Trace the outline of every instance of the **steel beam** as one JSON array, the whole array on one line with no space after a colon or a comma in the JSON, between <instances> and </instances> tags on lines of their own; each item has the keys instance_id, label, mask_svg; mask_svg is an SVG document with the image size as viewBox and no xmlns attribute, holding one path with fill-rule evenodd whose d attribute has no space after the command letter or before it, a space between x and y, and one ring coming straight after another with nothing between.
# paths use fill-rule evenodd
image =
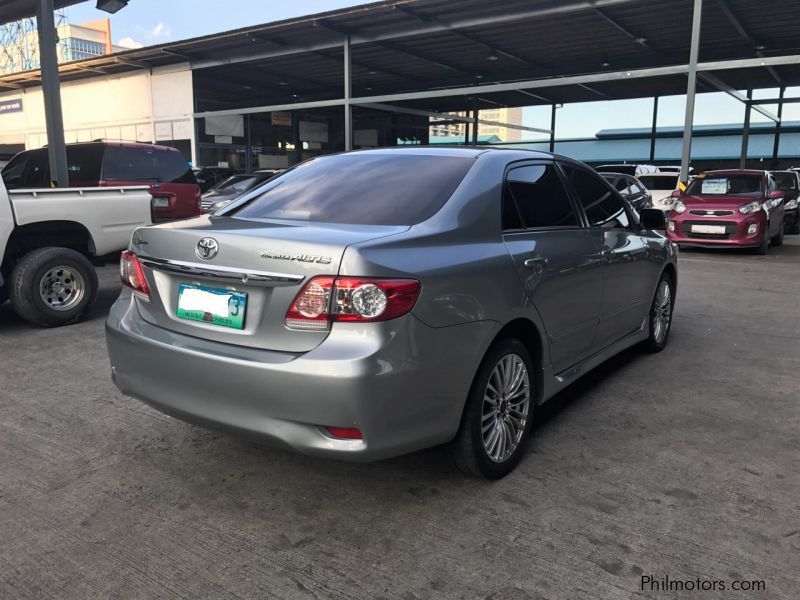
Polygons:
<instances>
[{"instance_id":1,"label":"steel beam","mask_svg":"<svg viewBox=\"0 0 800 600\"><path fill-rule=\"evenodd\" d=\"M694 0L689 63L688 68L688 78L684 127L682 149L680 181L683 185L688 184L689 162L690 162L696 86L702 13L702 0Z\"/></svg>"},{"instance_id":2,"label":"steel beam","mask_svg":"<svg viewBox=\"0 0 800 600\"><path fill-rule=\"evenodd\" d=\"M778 104L778 105L790 103L800 103L800 97L796 97L788 98L778 97L780 98L760 99L754 99L750 101L750 104L754 105L761 105Z\"/></svg>"},{"instance_id":3,"label":"steel beam","mask_svg":"<svg viewBox=\"0 0 800 600\"><path fill-rule=\"evenodd\" d=\"M717 0L718 5L739 34L750 46L755 55L759 57L764 57L764 53L759 48L759 44L750 34L725 0ZM783 84L781 77L773 67L767 67L768 71L778 84Z\"/></svg>"},{"instance_id":4,"label":"steel beam","mask_svg":"<svg viewBox=\"0 0 800 600\"><path fill-rule=\"evenodd\" d=\"M352 151L352 146L353 129L352 124L352 107L350 102L352 93L351 60L351 52L350 37L345 35L343 49L344 77L344 117L345 139L345 151Z\"/></svg>"},{"instance_id":5,"label":"steel beam","mask_svg":"<svg viewBox=\"0 0 800 600\"><path fill-rule=\"evenodd\" d=\"M746 168L746 164L748 152L750 127L751 113L752 106L748 101L745 105L745 113L742 136L739 168L742 169ZM747 89L747 96L748 100L752 98L752 89Z\"/></svg>"},{"instance_id":6,"label":"steel beam","mask_svg":"<svg viewBox=\"0 0 800 600\"><path fill-rule=\"evenodd\" d=\"M36 9L42 84L45 109L45 115L48 140L48 154L50 170L50 179L59 187L65 187L69 186L61 99L55 22L54 15L53 0L37 0Z\"/></svg>"},{"instance_id":7,"label":"steel beam","mask_svg":"<svg viewBox=\"0 0 800 600\"><path fill-rule=\"evenodd\" d=\"M779 119L776 124L776 128L774 138L772 158L772 167L776 169L778 158L782 123L783 101L783 97L785 93L785 86L781 86L779 93L779 99L777 115Z\"/></svg>"},{"instance_id":8,"label":"steel beam","mask_svg":"<svg viewBox=\"0 0 800 600\"><path fill-rule=\"evenodd\" d=\"M557 104L551 104L551 115L549 143L549 151L552 153L555 149L555 140L556 118Z\"/></svg>"},{"instance_id":9,"label":"steel beam","mask_svg":"<svg viewBox=\"0 0 800 600\"><path fill-rule=\"evenodd\" d=\"M651 129L650 150L649 157L650 162L654 162L655 158L656 141L657 127L658 109L659 97L655 96L653 99L652 124Z\"/></svg>"},{"instance_id":10,"label":"steel beam","mask_svg":"<svg viewBox=\"0 0 800 600\"><path fill-rule=\"evenodd\" d=\"M752 100L751 96L745 96L735 89L709 73L702 73L697 76L713 87L748 105L752 105ZM759 106L753 106L753 109L770 119L776 122L780 119L770 111Z\"/></svg>"}]
</instances>

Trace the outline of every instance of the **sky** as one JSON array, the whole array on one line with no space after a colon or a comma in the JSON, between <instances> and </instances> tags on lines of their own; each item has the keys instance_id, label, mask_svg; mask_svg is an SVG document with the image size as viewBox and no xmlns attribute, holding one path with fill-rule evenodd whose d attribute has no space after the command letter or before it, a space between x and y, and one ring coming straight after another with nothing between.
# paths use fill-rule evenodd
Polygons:
<instances>
[{"instance_id":1,"label":"sky","mask_svg":"<svg viewBox=\"0 0 800 600\"><path fill-rule=\"evenodd\" d=\"M131 47L165 43L263 23L307 15L365 3L365 0L297 0L293 2L282 0L130 0L129 5L111 17L113 42ZM650 127L652 120L652 99L638 99L571 104L558 109L556 123L556 138L592 137L599 129L634 127ZM698 94L694 121L696 125L742 123L744 118L744 105L724 93ZM660 98L658 127L683 125L685 100L682 95ZM67 16L71 23L80 23L109 15L95 9L95 2L91 1L68 8ZM523 123L527 126L550 129L550 107L526 107L523 113ZM800 120L800 104L789 104L784 107L784 120ZM778 90L756 90L754 98L778 97ZM767 122L765 117L753 111L751 122ZM541 134L523 132L527 139L541 139ZM800 95L800 87L787 90L787 96ZM766 109L776 112L777 106L765 105Z\"/></svg>"}]
</instances>

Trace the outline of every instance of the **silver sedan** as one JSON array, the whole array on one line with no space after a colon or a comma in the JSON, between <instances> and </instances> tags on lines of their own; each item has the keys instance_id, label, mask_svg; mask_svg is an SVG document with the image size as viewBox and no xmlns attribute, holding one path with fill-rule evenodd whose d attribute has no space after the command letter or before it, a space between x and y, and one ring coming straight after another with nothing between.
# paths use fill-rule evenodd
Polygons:
<instances>
[{"instance_id":1,"label":"silver sedan","mask_svg":"<svg viewBox=\"0 0 800 600\"><path fill-rule=\"evenodd\" d=\"M663 349L669 337L677 280L676 248L662 236L663 213L646 208L638 216L609 184L582 163L550 154L517 150L416 148L364 151L314 158L252 190L215 215L137 230L121 263L124 288L107 321L107 338L113 378L122 392L187 421L255 437L310 454L348 460L376 460L447 442L455 462L464 472L491 478L503 477L520 461L538 406L583 374L635 343L655 352Z\"/></svg>"}]
</instances>

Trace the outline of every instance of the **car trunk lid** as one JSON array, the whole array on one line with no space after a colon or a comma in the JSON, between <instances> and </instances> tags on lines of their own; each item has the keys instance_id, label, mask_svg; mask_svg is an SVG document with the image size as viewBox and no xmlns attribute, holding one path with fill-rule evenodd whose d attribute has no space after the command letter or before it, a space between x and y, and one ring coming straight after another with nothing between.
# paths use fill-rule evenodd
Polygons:
<instances>
[{"instance_id":1,"label":"car trunk lid","mask_svg":"<svg viewBox=\"0 0 800 600\"><path fill-rule=\"evenodd\" d=\"M406 231L408 226L347 225L275 221L246 220L229 217L201 217L192 220L139 229L134 235L131 248L139 256L151 289L150 302L137 299L140 313L145 320L172 331L225 343L289 352L303 352L313 349L328 335L328 331L298 331L285 327L285 315L295 297L310 278L319 275L337 275L344 250L350 245ZM225 294L237 293L243 301L243 323L241 329L179 317L178 300L182 286Z\"/></svg>"}]
</instances>

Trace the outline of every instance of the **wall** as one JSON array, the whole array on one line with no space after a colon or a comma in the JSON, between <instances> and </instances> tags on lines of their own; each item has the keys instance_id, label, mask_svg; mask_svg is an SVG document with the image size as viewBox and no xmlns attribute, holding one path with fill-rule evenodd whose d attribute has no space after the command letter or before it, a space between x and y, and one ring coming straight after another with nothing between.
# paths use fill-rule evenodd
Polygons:
<instances>
[{"instance_id":1,"label":"wall","mask_svg":"<svg viewBox=\"0 0 800 600\"><path fill-rule=\"evenodd\" d=\"M62 83L61 90L65 135L67 143L105 139L165 143L186 142L182 146L194 146L192 73L187 66L182 65L159 69L138 71L118 76L99 76L81 80ZM0 93L0 101L22 97L23 112L0 114L0 145L24 143L27 149L42 147L47 141L42 88L36 87L13 93Z\"/></svg>"}]
</instances>

